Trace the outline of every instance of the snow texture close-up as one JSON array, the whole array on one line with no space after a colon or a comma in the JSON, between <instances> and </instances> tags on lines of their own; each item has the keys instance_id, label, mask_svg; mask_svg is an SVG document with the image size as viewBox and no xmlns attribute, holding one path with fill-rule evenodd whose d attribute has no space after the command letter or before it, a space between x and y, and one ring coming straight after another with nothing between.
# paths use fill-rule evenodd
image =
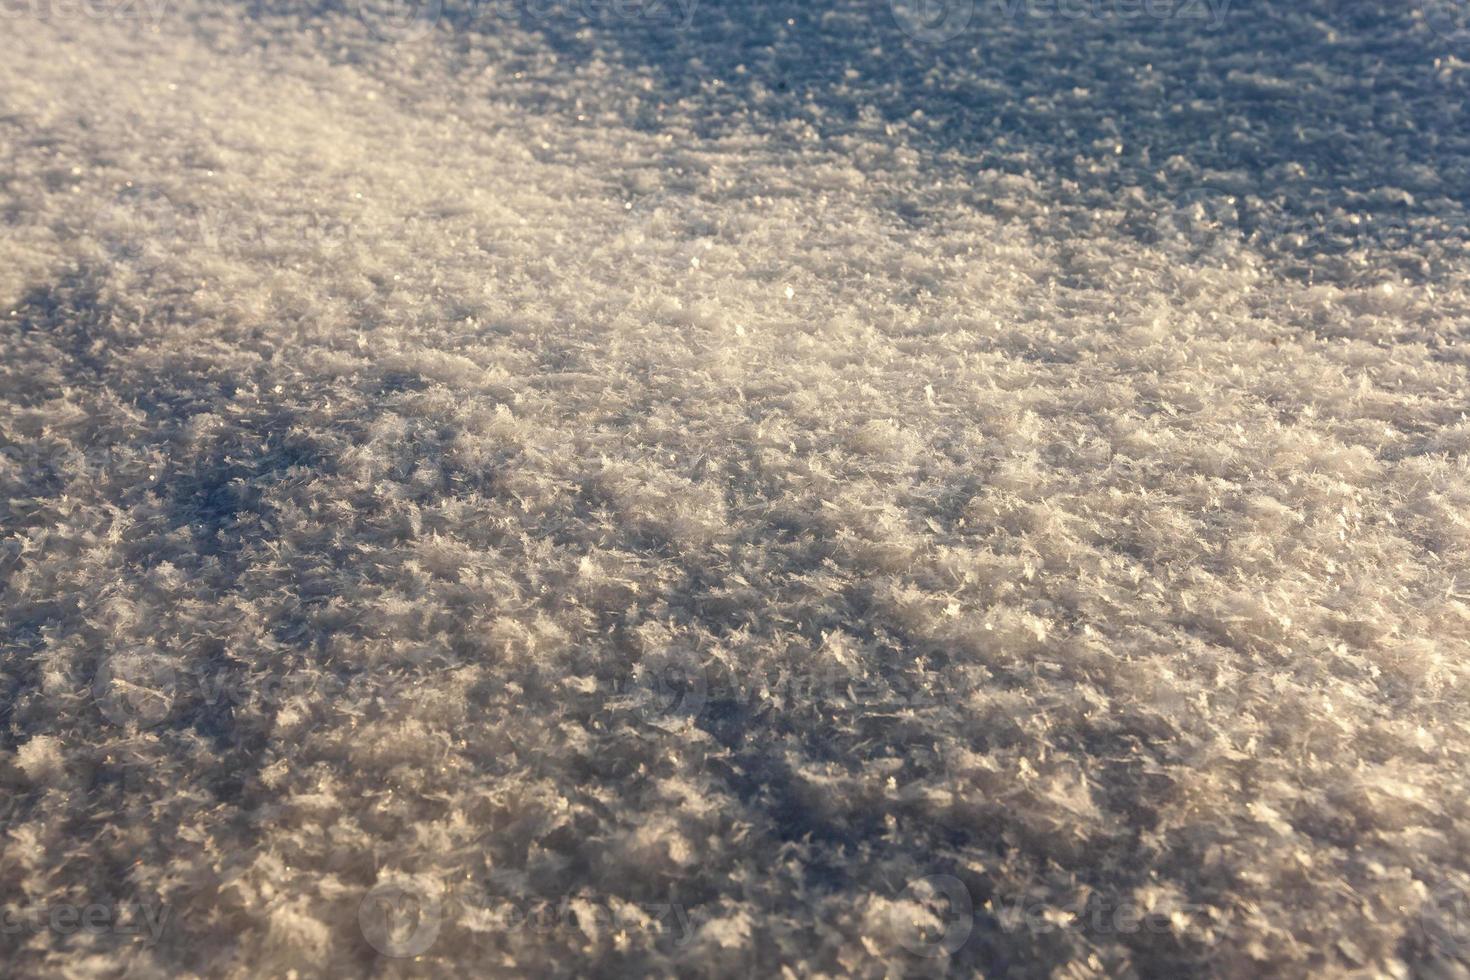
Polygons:
<instances>
[{"instance_id":1,"label":"snow texture close-up","mask_svg":"<svg viewBox=\"0 0 1470 980\"><path fill-rule=\"evenodd\" d=\"M1447 0L0 0L0 975L20 977L1311 977L1470 978L1470 4Z\"/></svg>"}]
</instances>

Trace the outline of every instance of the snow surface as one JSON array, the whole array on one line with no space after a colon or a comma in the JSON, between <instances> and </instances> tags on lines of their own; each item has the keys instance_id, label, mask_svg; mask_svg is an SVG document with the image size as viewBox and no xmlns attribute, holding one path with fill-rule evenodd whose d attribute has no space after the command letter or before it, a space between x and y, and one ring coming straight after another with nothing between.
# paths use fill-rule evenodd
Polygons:
<instances>
[{"instance_id":1,"label":"snow surface","mask_svg":"<svg viewBox=\"0 0 1470 980\"><path fill-rule=\"evenodd\" d=\"M1180 3L1139 16L1130 0L915 2L447 0L418 19L379 1L0 0L0 955L13 976L1000 976L1470 976L1470 354L1469 32L1461 0ZM162 928L76 927L46 911L91 904Z\"/></svg>"}]
</instances>

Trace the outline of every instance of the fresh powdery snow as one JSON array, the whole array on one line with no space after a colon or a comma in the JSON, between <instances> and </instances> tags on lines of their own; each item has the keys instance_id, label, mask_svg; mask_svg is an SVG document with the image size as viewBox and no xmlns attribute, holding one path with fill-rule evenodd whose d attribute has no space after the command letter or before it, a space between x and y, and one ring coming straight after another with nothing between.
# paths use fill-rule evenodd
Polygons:
<instances>
[{"instance_id":1,"label":"fresh powdery snow","mask_svg":"<svg viewBox=\"0 0 1470 980\"><path fill-rule=\"evenodd\" d=\"M22 977L1431 977L1470 977L1470 32L1464 0L240 0L0 0L0 974Z\"/></svg>"}]
</instances>

